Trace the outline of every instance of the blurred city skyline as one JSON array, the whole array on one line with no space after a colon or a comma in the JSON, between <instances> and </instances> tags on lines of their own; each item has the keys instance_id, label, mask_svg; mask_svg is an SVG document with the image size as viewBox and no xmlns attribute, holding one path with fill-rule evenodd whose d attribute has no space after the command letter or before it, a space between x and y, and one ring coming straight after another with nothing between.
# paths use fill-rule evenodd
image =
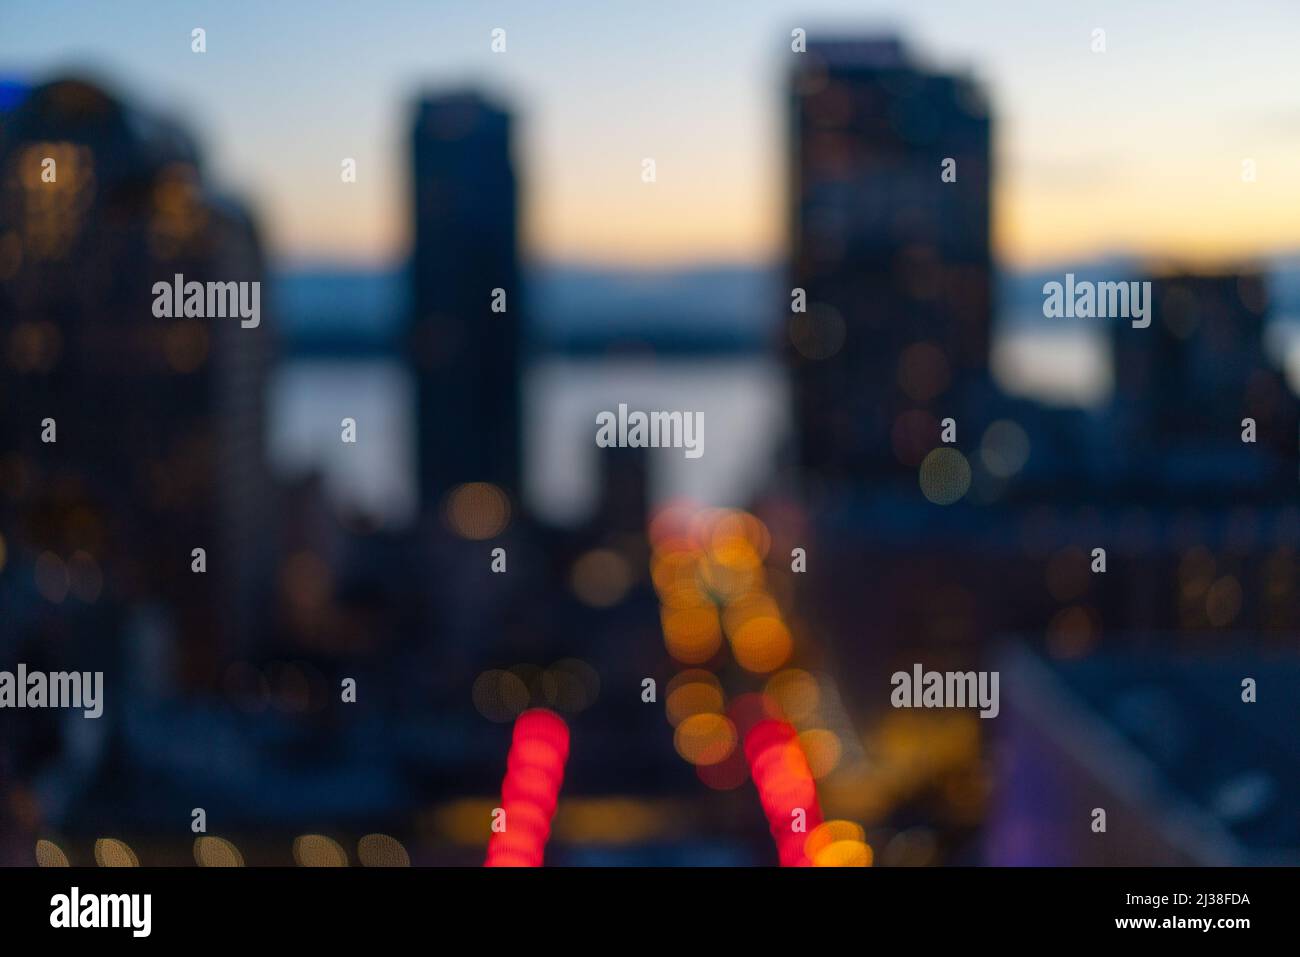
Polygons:
<instances>
[{"instance_id":1,"label":"blurred city skyline","mask_svg":"<svg viewBox=\"0 0 1300 957\"><path fill-rule=\"evenodd\" d=\"M548 11L513 2L476 7L395 3L360 14L345 4L317 4L308 16L286 5L235 9L203 4L133 14L132 5L88 9L59 1L0 12L0 73L34 84L71 72L101 78L128 98L183 118L199 140L216 182L250 200L275 264L385 265L399 263L409 251L408 180L400 147L419 91L450 86L483 88L506 104L518 120L524 258L657 269L691 263L772 263L785 255L783 87L791 71L790 30L801 26L809 35L900 34L921 63L970 74L986 88L994 116L994 256L1005 267L1041 267L1114 254L1218 264L1300 251L1300 197L1285 173L1300 136L1300 117L1290 99L1300 75L1287 28L1295 14L1285 2L1249 2L1224 19L1215 3L1099 4L1067 17L1026 1L981 8L949 1L930 4L821 2L799 7L776 0L711 7L668 3L638 10L579 3ZM196 25L207 30L208 52L192 54L188 37ZM659 180L652 186L640 182L641 159L655 158ZM507 53L492 54L489 34L497 27L507 30ZM357 183L339 181L344 157L358 160ZM1096 28L1106 30L1106 53L1090 50ZM1254 160L1258 179L1243 182L1242 161Z\"/></svg>"},{"instance_id":2,"label":"blurred city skyline","mask_svg":"<svg viewBox=\"0 0 1300 957\"><path fill-rule=\"evenodd\" d=\"M1199 152L1185 122L1211 133L1222 114L1189 91L1130 81L1176 107L1143 131L1106 126L1124 175L1096 178L1084 121L1065 142L1069 202L1084 205L1064 268L999 260L990 213L1041 185L1007 149L1037 95L1119 116L1108 97L1024 80L1019 101L999 82L922 30L809 26L808 55L777 54L766 31L760 67L785 93L746 99L781 131L764 147L737 113L710 127L715 98L746 84L740 41L705 67L698 97L674 53L719 48L709 14L681 15L677 41L637 36L675 78L659 81L622 47L640 12L599 33L569 13L532 38L573 35L631 79L611 84L582 56L523 62L548 79L535 91L455 58L385 88L401 50L380 67L359 54L380 37L421 37L423 8L394 23L355 19L344 43L314 24L170 14L146 35L166 50L200 23L215 54L223 36L253 37L242 73L229 60L104 62L78 49L45 86L0 54L0 306L6 329L0 427L0 649L8 660L98 666L115 689L93 738L36 712L0 743L0 862L69 862L91 844L148 862L209 861L178 808L210 811L232 858L347 863L351 837L382 827L396 859L456 865L478 857L496 795L515 800L504 728L538 706L573 717L574 749L551 849L530 848L531 863L1146 863L1295 860L1298 769L1293 700L1253 692L1289 680L1299 615L1298 398L1278 370L1280 329L1300 332L1300 253L1271 244L1285 201L1262 210L1226 146ZM922 666L1008 675L1005 717L895 711L890 673ZM268 286L266 324L161 320L149 302L159 276ZM592 435L602 411L627 405L708 419L709 464ZM1041 286L1066 271L1090 283L1141 283L1150 328L1110 318L1047 322ZM428 46L464 50L509 20L492 16ZM1108 843L1085 825L1088 808L1124 806ZM1209 840L1157 826L1193 807ZM572 139L548 146L563 114L596 139ZM336 179L343 157L357 158L366 192ZM1162 201L1206 216L1183 234ZM94 41L136 52L142 35L107 32ZM1123 236L1128 250L1088 249L1089 236ZM1136 788L1143 759L1169 790ZM678 152L636 146L622 121ZM958 158L957 183L938 177L941 156ZM653 188L639 178L645 154L660 164ZM758 259L719 264L728 243ZM355 145L404 158L383 168ZM172 87L159 67L208 85ZM382 226L387 195L406 226ZM1087 753L1098 732L1109 734L1101 763ZM947 23L979 43L989 27ZM1238 224L1259 225L1250 256ZM1060 46L1007 58L1030 65ZM401 262L367 261L388 243ZM803 809L811 836L784 823ZM349 258L310 265L337 245ZM346 118L378 123L369 140Z\"/></svg>"}]
</instances>

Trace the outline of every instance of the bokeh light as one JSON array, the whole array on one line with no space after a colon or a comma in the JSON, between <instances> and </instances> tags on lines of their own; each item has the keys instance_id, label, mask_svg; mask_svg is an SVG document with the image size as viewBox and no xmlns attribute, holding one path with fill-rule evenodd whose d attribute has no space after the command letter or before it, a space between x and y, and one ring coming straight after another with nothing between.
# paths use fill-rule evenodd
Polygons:
<instances>
[{"instance_id":1,"label":"bokeh light","mask_svg":"<svg viewBox=\"0 0 1300 957\"><path fill-rule=\"evenodd\" d=\"M806 671L798 669L787 669L773 675L765 684L765 691L779 706L783 714L796 726L800 726L814 714L820 702L820 690L816 678Z\"/></svg>"},{"instance_id":2,"label":"bokeh light","mask_svg":"<svg viewBox=\"0 0 1300 957\"><path fill-rule=\"evenodd\" d=\"M837 735L832 731L825 729L809 729L799 733L798 740L807 760L813 778L820 779L831 773L838 765L843 752L843 748Z\"/></svg>"},{"instance_id":3,"label":"bokeh light","mask_svg":"<svg viewBox=\"0 0 1300 957\"><path fill-rule=\"evenodd\" d=\"M139 867L139 861L133 849L124 841L114 838L101 838L96 840L94 847L94 858L99 867Z\"/></svg>"},{"instance_id":4,"label":"bokeh light","mask_svg":"<svg viewBox=\"0 0 1300 957\"><path fill-rule=\"evenodd\" d=\"M982 437L979 455L981 463L989 473L999 478L1010 478L1019 472L1028 461L1030 453L1029 439L1023 428L1009 420L999 420L990 424Z\"/></svg>"},{"instance_id":5,"label":"bokeh light","mask_svg":"<svg viewBox=\"0 0 1300 957\"><path fill-rule=\"evenodd\" d=\"M66 597L70 586L68 571L62 559L51 551L45 551L38 557L34 570L35 583L38 591L44 598L53 603L62 603Z\"/></svg>"},{"instance_id":6,"label":"bokeh light","mask_svg":"<svg viewBox=\"0 0 1300 957\"><path fill-rule=\"evenodd\" d=\"M66 867L70 866L69 860L66 854L60 846L52 841L45 839L36 840L34 851L36 862L39 867Z\"/></svg>"},{"instance_id":7,"label":"bokeh light","mask_svg":"<svg viewBox=\"0 0 1300 957\"><path fill-rule=\"evenodd\" d=\"M718 679L710 672L699 669L688 669L673 677L666 687L665 710L669 722L675 727L692 715L711 713L720 714L725 710L725 697Z\"/></svg>"},{"instance_id":8,"label":"bokeh light","mask_svg":"<svg viewBox=\"0 0 1300 957\"><path fill-rule=\"evenodd\" d=\"M602 608L611 607L623 600L632 582L631 570L626 559L617 552L610 549L594 549L579 557L572 567L570 578L571 586L580 601L592 607Z\"/></svg>"},{"instance_id":9,"label":"bokeh light","mask_svg":"<svg viewBox=\"0 0 1300 957\"><path fill-rule=\"evenodd\" d=\"M599 675L591 665L579 659L568 658L557 661L541 673L539 681L544 702L553 709L568 714L576 714L592 706L598 697L600 689Z\"/></svg>"},{"instance_id":10,"label":"bokeh light","mask_svg":"<svg viewBox=\"0 0 1300 957\"><path fill-rule=\"evenodd\" d=\"M713 713L699 713L687 717L678 724L674 738L674 744L679 754L688 762L695 765L713 765L725 760L736 748L737 734L733 723L724 715Z\"/></svg>"},{"instance_id":11,"label":"bokeh light","mask_svg":"<svg viewBox=\"0 0 1300 957\"><path fill-rule=\"evenodd\" d=\"M483 540L495 537L503 532L509 524L511 510L508 498L500 488L489 483L476 482L459 485L447 494L445 513L450 528L459 536L473 540Z\"/></svg>"},{"instance_id":12,"label":"bokeh light","mask_svg":"<svg viewBox=\"0 0 1300 957\"><path fill-rule=\"evenodd\" d=\"M481 673L475 681L471 693L475 708L487 719L499 723L511 722L529 706L531 696L528 686L518 675L506 670L491 669Z\"/></svg>"},{"instance_id":13,"label":"bokeh light","mask_svg":"<svg viewBox=\"0 0 1300 957\"><path fill-rule=\"evenodd\" d=\"M793 650L793 644L789 631L779 618L761 616L746 621L737 631L732 640L732 651L737 662L748 671L761 674L776 670L788 661Z\"/></svg>"},{"instance_id":14,"label":"bokeh light","mask_svg":"<svg viewBox=\"0 0 1300 957\"><path fill-rule=\"evenodd\" d=\"M959 501L969 490L971 482L971 469L966 457L957 449L949 447L940 447L932 450L921 463L919 474L920 487L926 498L934 504L949 505Z\"/></svg>"},{"instance_id":15,"label":"bokeh light","mask_svg":"<svg viewBox=\"0 0 1300 957\"><path fill-rule=\"evenodd\" d=\"M358 859L364 867L410 867L410 857L400 841L386 834L374 833L366 835L359 839L357 849Z\"/></svg>"},{"instance_id":16,"label":"bokeh light","mask_svg":"<svg viewBox=\"0 0 1300 957\"><path fill-rule=\"evenodd\" d=\"M196 863L203 867L244 867L244 859L237 847L228 840L217 836L201 835L194 840L193 852Z\"/></svg>"},{"instance_id":17,"label":"bokeh light","mask_svg":"<svg viewBox=\"0 0 1300 957\"><path fill-rule=\"evenodd\" d=\"M685 664L697 665L706 662L716 654L723 642L717 609L711 604L692 608L665 609L661 616L665 646L674 659Z\"/></svg>"},{"instance_id":18,"label":"bokeh light","mask_svg":"<svg viewBox=\"0 0 1300 957\"><path fill-rule=\"evenodd\" d=\"M800 354L808 359L819 360L830 358L840 351L846 338L847 330L846 324L838 309L822 304L811 304L806 312L792 314L787 325L791 343Z\"/></svg>"},{"instance_id":19,"label":"bokeh light","mask_svg":"<svg viewBox=\"0 0 1300 957\"><path fill-rule=\"evenodd\" d=\"M872 850L865 840L865 834L861 826L853 822L842 820L833 820L822 823L809 834L804 846L805 854L815 867L870 867L873 860Z\"/></svg>"},{"instance_id":20,"label":"bokeh light","mask_svg":"<svg viewBox=\"0 0 1300 957\"><path fill-rule=\"evenodd\" d=\"M348 857L343 847L333 839L323 834L305 834L294 839L292 850L296 865L303 867L349 867Z\"/></svg>"}]
</instances>

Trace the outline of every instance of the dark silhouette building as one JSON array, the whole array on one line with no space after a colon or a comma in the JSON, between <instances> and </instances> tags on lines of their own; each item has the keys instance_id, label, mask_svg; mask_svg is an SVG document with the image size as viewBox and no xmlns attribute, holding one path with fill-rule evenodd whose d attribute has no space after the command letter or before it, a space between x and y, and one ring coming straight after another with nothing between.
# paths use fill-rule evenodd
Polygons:
<instances>
[{"instance_id":1,"label":"dark silhouette building","mask_svg":"<svg viewBox=\"0 0 1300 957\"><path fill-rule=\"evenodd\" d=\"M9 114L0 137L0 396L5 412L0 422L3 476L0 521L18 582L35 580L43 602L63 628L85 606L146 612L175 638L172 679L206 684L227 655L237 653L256 625L256 592L266 578L265 548L259 537L271 504L260 448L270 323L244 329L237 318L159 318L154 312L154 284L182 274L186 281L254 282L262 279L263 257L254 226L241 210L213 194L201 176L198 152L186 134L167 121L141 113L93 83L66 79L36 88ZM207 573L191 571L194 548L206 549Z\"/></svg>"},{"instance_id":2,"label":"dark silhouette building","mask_svg":"<svg viewBox=\"0 0 1300 957\"><path fill-rule=\"evenodd\" d=\"M1172 273L1151 279L1151 327L1135 330L1126 322L1116 323L1112 338L1115 366L1114 435L1128 451L1122 491L1126 501L1154 498L1165 503L1193 500L1222 506L1229 491L1234 503L1294 502L1298 480L1297 456L1300 451L1300 407L1282 372L1267 359L1263 332L1269 309L1267 286L1264 275L1248 272ZM1254 419L1255 441L1243 441L1244 419Z\"/></svg>"},{"instance_id":3,"label":"dark silhouette building","mask_svg":"<svg viewBox=\"0 0 1300 957\"><path fill-rule=\"evenodd\" d=\"M516 499L519 487L520 289L517 230L518 203L509 114L473 93L455 93L423 99L419 104L413 132L414 246L411 264L413 315L411 346L417 379L419 487L424 511L437 508L450 488L465 482L491 482Z\"/></svg>"},{"instance_id":4,"label":"dark silhouette building","mask_svg":"<svg viewBox=\"0 0 1300 957\"><path fill-rule=\"evenodd\" d=\"M897 40L813 42L797 62L790 89L791 186L790 190L791 286L805 290L807 313L791 312L785 346L792 366L801 464L806 471L828 478L879 476L905 472L893 451L896 431L956 413L950 398L965 377L986 371L990 320L990 250L989 246L990 118L980 89L969 79L930 73L910 63ZM904 415L914 410L930 411L930 418Z\"/></svg>"}]
</instances>

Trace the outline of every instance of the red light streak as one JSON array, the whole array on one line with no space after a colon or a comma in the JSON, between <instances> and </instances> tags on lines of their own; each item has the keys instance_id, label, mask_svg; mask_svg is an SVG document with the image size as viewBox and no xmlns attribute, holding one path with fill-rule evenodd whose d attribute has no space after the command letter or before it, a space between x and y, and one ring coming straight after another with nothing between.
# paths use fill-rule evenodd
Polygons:
<instances>
[{"instance_id":1,"label":"red light streak","mask_svg":"<svg viewBox=\"0 0 1300 957\"><path fill-rule=\"evenodd\" d=\"M811 866L811 861L804 850L807 837L823 820L813 777L805 756L798 742L796 730L788 722L766 719L756 722L744 737L745 755L776 845L781 866ZM800 809L804 812L804 829L795 831L796 811Z\"/></svg>"},{"instance_id":2,"label":"red light streak","mask_svg":"<svg viewBox=\"0 0 1300 957\"><path fill-rule=\"evenodd\" d=\"M543 863L545 845L548 838L569 751L569 729L562 718L547 709L534 709L525 712L516 720L502 788L502 808L505 812L505 830L491 834L485 866L513 866L540 867Z\"/></svg>"}]
</instances>

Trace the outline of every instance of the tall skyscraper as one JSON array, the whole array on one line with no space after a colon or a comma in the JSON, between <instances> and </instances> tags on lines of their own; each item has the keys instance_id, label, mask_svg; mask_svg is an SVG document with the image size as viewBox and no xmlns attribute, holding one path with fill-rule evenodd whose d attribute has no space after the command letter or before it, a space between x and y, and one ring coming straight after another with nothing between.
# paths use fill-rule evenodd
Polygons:
<instances>
[{"instance_id":1,"label":"tall skyscraper","mask_svg":"<svg viewBox=\"0 0 1300 957\"><path fill-rule=\"evenodd\" d=\"M865 39L809 43L807 54L797 55L790 90L790 173L791 285L806 293L806 312L789 314L785 346L792 366L801 463L805 471L829 479L880 479L904 468L895 449L916 444L914 431L932 426L937 443L937 421L960 411L951 400L966 379L986 371L990 320L990 118L981 90L969 79L929 72L911 63L898 41Z\"/></svg>"},{"instance_id":2,"label":"tall skyscraper","mask_svg":"<svg viewBox=\"0 0 1300 957\"><path fill-rule=\"evenodd\" d=\"M253 624L255 594L265 576L263 534L271 505L261 454L262 408L269 348L269 323L243 329L238 318L161 318L154 313L154 284L182 274L186 281L260 282L263 258L253 225L238 208L212 194L200 174L198 152L183 131L159 118L141 113L92 83L66 79L34 89L7 117L0 140L0 394L0 533L8 539L10 557L52 606L114 606L164 624L180 680L211 680L224 657L238 652ZM194 548L206 550L206 573L192 572Z\"/></svg>"},{"instance_id":3,"label":"tall skyscraper","mask_svg":"<svg viewBox=\"0 0 1300 957\"><path fill-rule=\"evenodd\" d=\"M458 92L424 99L419 104L413 132L414 246L411 264L414 308L411 348L417 379L419 480L423 511L438 509L449 489L466 482L492 482L515 500L519 489L520 315L521 310L517 230L517 181L512 156L510 115L474 93Z\"/></svg>"}]
</instances>

